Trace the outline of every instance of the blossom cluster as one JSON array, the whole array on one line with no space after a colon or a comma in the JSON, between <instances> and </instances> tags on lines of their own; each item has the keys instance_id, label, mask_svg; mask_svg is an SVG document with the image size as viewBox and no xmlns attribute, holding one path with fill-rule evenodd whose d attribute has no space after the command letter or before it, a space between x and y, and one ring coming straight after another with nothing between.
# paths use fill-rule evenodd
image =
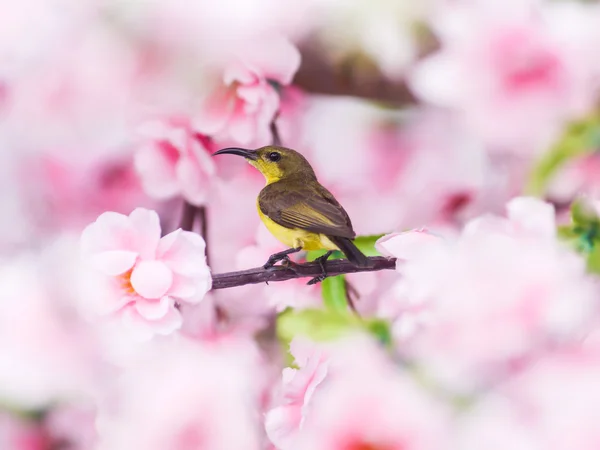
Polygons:
<instances>
[{"instance_id":1,"label":"blossom cluster","mask_svg":"<svg viewBox=\"0 0 600 450\"><path fill-rule=\"evenodd\" d=\"M600 4L575 0L308 0L300 3L271 0L186 1L182 0L24 0L0 4L0 450L238 450L473 450L477 449L588 450L600 448L600 251L600 58ZM265 179L241 158L211 157L223 147L257 148L279 142L304 154L320 180L349 213L361 252L395 260L395 269L339 275L309 286L303 278L217 290L216 275L259 267L283 247L261 223L255 205ZM292 257L297 261L312 260L319 253L302 251Z\"/></svg>"}]
</instances>

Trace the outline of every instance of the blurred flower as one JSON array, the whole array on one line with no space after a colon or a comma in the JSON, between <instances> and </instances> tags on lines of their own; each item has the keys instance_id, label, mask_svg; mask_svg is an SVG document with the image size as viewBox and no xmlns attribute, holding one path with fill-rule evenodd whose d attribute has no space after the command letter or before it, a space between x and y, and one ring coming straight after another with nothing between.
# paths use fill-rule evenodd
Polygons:
<instances>
[{"instance_id":1,"label":"blurred flower","mask_svg":"<svg viewBox=\"0 0 600 450\"><path fill-rule=\"evenodd\" d=\"M597 310L595 282L587 276L584 260L560 244L555 237L554 213L551 206L534 199L516 198L507 205L508 218L489 216L470 221L458 239L430 238L422 234L415 237L413 231L380 241L380 247L400 259L397 266L402 276L399 285L405 302L427 305L431 323L415 337L410 346L400 349L424 364L434 376L460 389L473 389L481 383L485 384L495 372L503 370L534 349L565 342L582 337L593 322Z\"/></svg>"},{"instance_id":2,"label":"blurred flower","mask_svg":"<svg viewBox=\"0 0 600 450\"><path fill-rule=\"evenodd\" d=\"M271 141L270 125L279 108L279 98L276 87L273 83L284 86L290 84L294 75L300 64L300 53L288 40L276 35L271 35L262 40L240 43L239 48L231 56L231 60L226 63L219 83L212 94L206 99L193 124L203 134L214 136L218 139L232 139L239 144L249 146L263 146Z\"/></svg>"},{"instance_id":3,"label":"blurred flower","mask_svg":"<svg viewBox=\"0 0 600 450\"><path fill-rule=\"evenodd\" d=\"M284 368L282 375L282 386L277 405L268 411L265 417L265 424L267 435L278 449L285 449L294 448L294 443L303 425L307 415L312 396L317 388L328 375L328 360L324 350L304 338L296 337L290 344L290 352L293 357L298 368Z\"/></svg>"},{"instance_id":4,"label":"blurred flower","mask_svg":"<svg viewBox=\"0 0 600 450\"><path fill-rule=\"evenodd\" d=\"M402 0L377 0L366 3L360 0L323 0L314 2L313 14L320 19L315 23L317 40L324 46L324 50L335 62L343 62L358 55L366 55L388 78L399 79L419 54L419 36L416 25L425 20L433 2L426 0L417 2Z\"/></svg>"},{"instance_id":5,"label":"blurred flower","mask_svg":"<svg viewBox=\"0 0 600 450\"><path fill-rule=\"evenodd\" d=\"M598 44L598 7L577 2L561 2L555 5L551 2L512 0L500 3L487 1L463 4L448 3L447 7L440 7L432 19L433 28L441 41L441 50L419 63L410 78L411 86L422 99L436 105L450 108L459 112L472 133L495 145L521 152L529 152L543 150L559 132L566 121L586 113L592 106L597 87L598 64L592 55Z\"/></svg>"},{"instance_id":6,"label":"blurred flower","mask_svg":"<svg viewBox=\"0 0 600 450\"><path fill-rule=\"evenodd\" d=\"M600 391L597 380L600 373L600 359L597 352L587 352L575 348L537 358L524 372L505 380L493 391L482 398L463 418L459 428L457 449L472 450L481 448L481 442L490 442L489 449L541 449L564 450L571 449L592 450L600 446L600 436L594 419L600 411Z\"/></svg>"},{"instance_id":7,"label":"blurred flower","mask_svg":"<svg viewBox=\"0 0 600 450\"><path fill-rule=\"evenodd\" d=\"M150 338L154 333L169 334L181 327L182 318L174 303L180 301L194 304L200 302L211 286L210 271L206 264L204 240L198 234L177 230L161 238L161 232L158 215L153 211L138 208L128 216L110 212L103 214L83 231L81 242L83 255L94 267L106 276L114 288L113 299L105 299L104 312L117 314L142 337Z\"/></svg>"},{"instance_id":8,"label":"blurred flower","mask_svg":"<svg viewBox=\"0 0 600 450\"><path fill-rule=\"evenodd\" d=\"M97 450L122 450L136 448L151 450L182 450L202 448L218 450L241 449L259 449L257 408L260 383L259 370L245 359L243 350L233 345L228 348L210 349L197 342L181 338L164 342L157 341L151 348L131 360L110 397L101 407L97 424L100 436Z\"/></svg>"},{"instance_id":9,"label":"blurred flower","mask_svg":"<svg viewBox=\"0 0 600 450\"><path fill-rule=\"evenodd\" d=\"M328 377L311 399L311 407L298 438L291 449L337 450L371 448L396 450L415 449L443 449L448 437L448 413L443 405L439 403L407 376L382 357L381 351L372 343L351 339L345 342L339 342L330 347L331 358L338 361L333 365L335 377Z\"/></svg>"},{"instance_id":10,"label":"blurred flower","mask_svg":"<svg viewBox=\"0 0 600 450\"><path fill-rule=\"evenodd\" d=\"M174 118L170 120L149 122L144 125L140 131L145 139L136 150L135 161L135 167L141 179L144 188L148 195L161 200L180 195L187 201L195 205L203 205L207 200L211 183L216 171L215 165L209 153L210 144L207 138L194 132L190 125L188 120Z\"/></svg>"},{"instance_id":11,"label":"blurred flower","mask_svg":"<svg viewBox=\"0 0 600 450\"><path fill-rule=\"evenodd\" d=\"M93 339L93 331L78 312L73 297L78 297L64 286L62 293L52 284L47 272L52 273L52 268L46 267L38 254L24 254L0 265L0 282L3 287L0 296L0 398L2 403L10 404L13 408L30 409L44 408L63 400L86 398L94 393L102 373L98 364L98 355ZM55 258L54 265L62 265L65 261Z\"/></svg>"},{"instance_id":12,"label":"blurred flower","mask_svg":"<svg viewBox=\"0 0 600 450\"><path fill-rule=\"evenodd\" d=\"M97 434L95 426L96 411L94 407L90 405L70 404L63 404L50 410L43 423L46 433L51 437L52 441L65 446L70 450L89 450L93 448L97 438Z\"/></svg>"},{"instance_id":13,"label":"blurred flower","mask_svg":"<svg viewBox=\"0 0 600 450\"><path fill-rule=\"evenodd\" d=\"M8 450L46 450L49 444L45 435L41 427L31 421L27 421L10 415L7 413L0 413L0 448Z\"/></svg>"}]
</instances>

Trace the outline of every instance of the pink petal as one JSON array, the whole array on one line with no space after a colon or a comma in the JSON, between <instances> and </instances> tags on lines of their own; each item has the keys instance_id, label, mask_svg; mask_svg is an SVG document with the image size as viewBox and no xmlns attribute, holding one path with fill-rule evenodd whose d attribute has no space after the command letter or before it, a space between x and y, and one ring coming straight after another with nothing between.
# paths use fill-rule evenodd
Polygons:
<instances>
[{"instance_id":1,"label":"pink petal","mask_svg":"<svg viewBox=\"0 0 600 450\"><path fill-rule=\"evenodd\" d=\"M255 45L250 47L242 57L252 69L266 78L276 81L284 85L290 84L294 76L300 65L301 59L300 53L296 47L288 40L280 36L269 36L269 38L261 41L259 45Z\"/></svg>"},{"instance_id":2,"label":"pink petal","mask_svg":"<svg viewBox=\"0 0 600 450\"><path fill-rule=\"evenodd\" d=\"M167 314L169 308L173 302L168 296L164 296L157 300L150 300L139 298L135 303L135 307L138 313L144 318L150 320L157 320L163 317Z\"/></svg>"},{"instance_id":3,"label":"pink petal","mask_svg":"<svg viewBox=\"0 0 600 450\"><path fill-rule=\"evenodd\" d=\"M189 202L198 206L206 203L208 194L209 184L209 180L205 173L202 172L197 162L189 158L182 158L178 163L176 167L176 172L179 183L181 187L183 197Z\"/></svg>"},{"instance_id":4,"label":"pink petal","mask_svg":"<svg viewBox=\"0 0 600 450\"><path fill-rule=\"evenodd\" d=\"M277 448L289 448L294 441L294 436L299 430L301 418L301 405L287 405L274 408L267 412L265 419L265 430L268 437Z\"/></svg>"},{"instance_id":5,"label":"pink petal","mask_svg":"<svg viewBox=\"0 0 600 450\"><path fill-rule=\"evenodd\" d=\"M230 119L234 107L235 98L232 93L224 87L218 87L212 95L206 99L203 106L193 120L193 124L194 128L203 134L208 135L213 135L222 131Z\"/></svg>"},{"instance_id":6,"label":"pink petal","mask_svg":"<svg viewBox=\"0 0 600 450\"><path fill-rule=\"evenodd\" d=\"M139 175L146 193L152 197L159 199L166 199L175 196L179 191L179 186L175 174L175 165L161 148L161 144L152 142L142 147L136 151L134 162L136 171Z\"/></svg>"},{"instance_id":7,"label":"pink petal","mask_svg":"<svg viewBox=\"0 0 600 450\"><path fill-rule=\"evenodd\" d=\"M462 76L459 67L455 64L455 60L452 55L444 53L440 53L426 58L417 65L408 78L409 85L416 95L425 101L436 105L447 106L453 105L461 95L465 81Z\"/></svg>"},{"instance_id":8,"label":"pink petal","mask_svg":"<svg viewBox=\"0 0 600 450\"><path fill-rule=\"evenodd\" d=\"M103 273L110 276L115 276L120 275L132 268L138 255L136 252L115 250L117 251L107 251L96 254L91 257L91 261L95 268L96 268Z\"/></svg>"},{"instance_id":9,"label":"pink petal","mask_svg":"<svg viewBox=\"0 0 600 450\"><path fill-rule=\"evenodd\" d=\"M162 335L168 335L181 328L183 322L182 317L179 311L173 306L169 308L167 314L159 320L150 322L150 325L155 332Z\"/></svg>"},{"instance_id":10,"label":"pink petal","mask_svg":"<svg viewBox=\"0 0 600 450\"><path fill-rule=\"evenodd\" d=\"M172 285L168 292L170 296L180 299L184 299L196 296L198 293L198 286L196 280L193 278L178 275L174 277Z\"/></svg>"},{"instance_id":11,"label":"pink petal","mask_svg":"<svg viewBox=\"0 0 600 450\"><path fill-rule=\"evenodd\" d=\"M228 132L232 139L242 145L250 145L255 139L257 132L256 117L247 114L243 111L239 111L234 114L230 121L228 128Z\"/></svg>"},{"instance_id":12,"label":"pink petal","mask_svg":"<svg viewBox=\"0 0 600 450\"><path fill-rule=\"evenodd\" d=\"M133 245L130 241L132 230L131 224L127 216L114 212L105 212L97 218L95 222L87 226L82 234L81 241L81 247L84 255L89 255L97 252L115 250L134 250Z\"/></svg>"},{"instance_id":13,"label":"pink petal","mask_svg":"<svg viewBox=\"0 0 600 450\"><path fill-rule=\"evenodd\" d=\"M539 235L553 239L556 234L556 230L555 211L552 205L535 198L527 197L518 197L508 202L507 206L508 218L523 231L528 231L535 235Z\"/></svg>"},{"instance_id":14,"label":"pink petal","mask_svg":"<svg viewBox=\"0 0 600 450\"><path fill-rule=\"evenodd\" d=\"M135 266L131 276L131 283L136 292L143 297L153 299L157 299L165 295L172 283L173 279L173 275L170 269L161 261L141 261Z\"/></svg>"},{"instance_id":15,"label":"pink petal","mask_svg":"<svg viewBox=\"0 0 600 450\"><path fill-rule=\"evenodd\" d=\"M137 208L128 216L135 232L136 247L142 258L153 258L155 254L158 243L160 239L161 231L159 215L154 211L149 210L142 208Z\"/></svg>"},{"instance_id":16,"label":"pink petal","mask_svg":"<svg viewBox=\"0 0 600 450\"><path fill-rule=\"evenodd\" d=\"M411 259L426 251L426 249L439 246L442 242L440 238L425 231L417 230L401 233L393 233L379 239L376 243L376 249L385 256L395 257L401 259Z\"/></svg>"},{"instance_id":17,"label":"pink petal","mask_svg":"<svg viewBox=\"0 0 600 450\"><path fill-rule=\"evenodd\" d=\"M230 65L224 70L223 77L223 81L225 85L230 85L235 82L245 85L254 83L258 81L258 77L244 65L238 62Z\"/></svg>"},{"instance_id":18,"label":"pink petal","mask_svg":"<svg viewBox=\"0 0 600 450\"><path fill-rule=\"evenodd\" d=\"M206 269L205 243L203 238L199 235L195 233L184 231L179 229L165 236L160 240L157 251L157 257L166 264L174 273L186 276L197 276L205 273Z\"/></svg>"}]
</instances>

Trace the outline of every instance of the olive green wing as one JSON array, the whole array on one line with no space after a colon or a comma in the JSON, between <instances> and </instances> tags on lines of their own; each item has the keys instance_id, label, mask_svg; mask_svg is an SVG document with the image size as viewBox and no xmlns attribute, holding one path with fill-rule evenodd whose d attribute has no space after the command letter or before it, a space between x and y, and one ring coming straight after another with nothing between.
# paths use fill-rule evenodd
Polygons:
<instances>
[{"instance_id":1,"label":"olive green wing","mask_svg":"<svg viewBox=\"0 0 600 450\"><path fill-rule=\"evenodd\" d=\"M259 206L262 212L273 221L287 228L296 228L332 236L346 237L351 239L356 236L349 218L345 210L326 189L321 186L314 188L300 185L296 186L278 186L277 182L264 188L259 195Z\"/></svg>"}]
</instances>

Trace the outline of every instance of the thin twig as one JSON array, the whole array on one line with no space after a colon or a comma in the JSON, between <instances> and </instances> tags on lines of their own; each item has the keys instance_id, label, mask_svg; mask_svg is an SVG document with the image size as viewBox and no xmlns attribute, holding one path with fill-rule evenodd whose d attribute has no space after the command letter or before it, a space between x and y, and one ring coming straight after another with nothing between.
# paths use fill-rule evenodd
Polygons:
<instances>
[{"instance_id":1,"label":"thin twig","mask_svg":"<svg viewBox=\"0 0 600 450\"><path fill-rule=\"evenodd\" d=\"M346 296L349 308L357 315L360 315L356 309L355 300L359 300L358 299L360 295L356 288L346 279L344 279L346 290Z\"/></svg>"},{"instance_id":2,"label":"thin twig","mask_svg":"<svg viewBox=\"0 0 600 450\"><path fill-rule=\"evenodd\" d=\"M293 264L292 266L282 265L273 267L268 269L260 268L256 268L242 271L217 274L213 274L212 279L212 289L221 289L266 282L270 282L285 281L291 279L315 277L322 274L322 267L317 263L316 262L301 264ZM361 272L367 272L383 270L393 270L396 266L396 260L378 256L376 257L369 257L370 263L369 267L360 267L345 259L327 261L325 266L328 276L334 276L342 274Z\"/></svg>"},{"instance_id":3,"label":"thin twig","mask_svg":"<svg viewBox=\"0 0 600 450\"><path fill-rule=\"evenodd\" d=\"M197 207L190 203L186 201L184 201L182 213L182 217L180 223L179 228L186 231L193 231L193 228L197 210Z\"/></svg>"},{"instance_id":4,"label":"thin twig","mask_svg":"<svg viewBox=\"0 0 600 450\"><path fill-rule=\"evenodd\" d=\"M205 242L206 248L206 262L210 267L210 259L208 241L208 214L206 206L202 206L197 208L197 212L196 216L200 224L200 234L203 238Z\"/></svg>"},{"instance_id":5,"label":"thin twig","mask_svg":"<svg viewBox=\"0 0 600 450\"><path fill-rule=\"evenodd\" d=\"M193 232L195 223L199 221L199 233L204 239L206 247L206 260L208 265L210 266L210 261L208 243L208 229L207 210L205 206L196 206L186 201L184 201L182 216L179 227L183 230Z\"/></svg>"},{"instance_id":6,"label":"thin twig","mask_svg":"<svg viewBox=\"0 0 600 450\"><path fill-rule=\"evenodd\" d=\"M276 122L277 119L279 115L278 111L273 118L270 125L270 129L272 136L272 145L278 146L282 146L282 142Z\"/></svg>"}]
</instances>

